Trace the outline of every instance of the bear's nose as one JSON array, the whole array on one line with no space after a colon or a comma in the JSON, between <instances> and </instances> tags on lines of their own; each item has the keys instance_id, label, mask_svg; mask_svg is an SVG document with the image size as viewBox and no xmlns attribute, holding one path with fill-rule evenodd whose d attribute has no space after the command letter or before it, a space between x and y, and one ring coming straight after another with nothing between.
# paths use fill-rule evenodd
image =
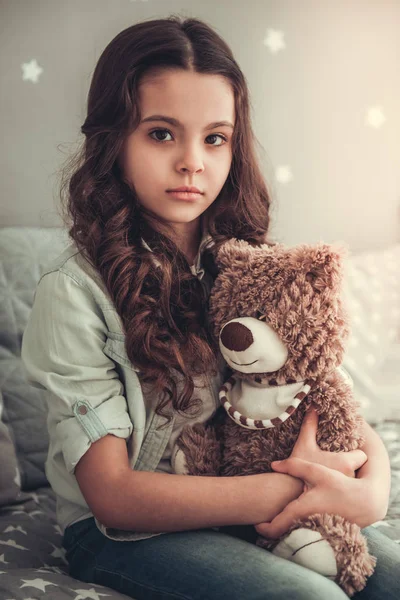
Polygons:
<instances>
[{"instance_id":1,"label":"bear's nose","mask_svg":"<svg viewBox=\"0 0 400 600\"><path fill-rule=\"evenodd\" d=\"M237 351L243 351L248 349L254 341L251 331L244 325L238 322L234 322L232 323L228 323L223 329L220 336L221 342L228 350Z\"/></svg>"}]
</instances>

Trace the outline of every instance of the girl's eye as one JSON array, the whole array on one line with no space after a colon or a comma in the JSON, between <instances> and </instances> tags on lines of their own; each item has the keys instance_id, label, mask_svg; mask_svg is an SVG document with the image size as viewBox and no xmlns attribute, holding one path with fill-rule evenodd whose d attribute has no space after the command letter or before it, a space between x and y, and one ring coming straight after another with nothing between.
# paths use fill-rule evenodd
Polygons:
<instances>
[{"instance_id":1,"label":"girl's eye","mask_svg":"<svg viewBox=\"0 0 400 600\"><path fill-rule=\"evenodd\" d=\"M149 137L155 141L159 143L162 143L170 140L161 139L157 139L151 136L154 134L159 134L159 133L163 134L168 133L166 134L173 135L166 129L156 129L149 133ZM211 138L220 138L226 143L228 139L224 136L220 134L212 134L206 137ZM223 146L224 144L217 144L219 145L214 144L210 144L210 145L218 147L219 146Z\"/></svg>"}]
</instances>

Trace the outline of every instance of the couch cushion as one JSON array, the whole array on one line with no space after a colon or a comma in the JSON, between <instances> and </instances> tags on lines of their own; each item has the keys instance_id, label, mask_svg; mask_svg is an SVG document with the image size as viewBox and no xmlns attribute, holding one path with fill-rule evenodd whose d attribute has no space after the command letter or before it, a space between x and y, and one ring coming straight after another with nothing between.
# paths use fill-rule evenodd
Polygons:
<instances>
[{"instance_id":1,"label":"couch cushion","mask_svg":"<svg viewBox=\"0 0 400 600\"><path fill-rule=\"evenodd\" d=\"M0 507L4 505L12 504L18 501L21 495L20 484L20 476L14 444L7 426L2 419L4 409L2 392L0 390Z\"/></svg>"},{"instance_id":2,"label":"couch cushion","mask_svg":"<svg viewBox=\"0 0 400 600\"><path fill-rule=\"evenodd\" d=\"M347 261L344 285L344 295L351 325L351 333L343 364L354 381L354 393L360 402L363 415L370 423L377 423L386 419L400 419L400 275L399 271L400 259L400 243L385 249L351 255Z\"/></svg>"},{"instance_id":3,"label":"couch cushion","mask_svg":"<svg viewBox=\"0 0 400 600\"><path fill-rule=\"evenodd\" d=\"M22 490L29 490L47 484L44 465L47 456L48 440L46 420L47 409L43 390L36 389L27 382L20 355L21 339L33 302L36 285L47 263L62 252L70 242L65 228L6 227L0 229L0 387L3 397L3 422L7 427L7 432L14 444L19 471ZM6 430L2 430L5 441Z\"/></svg>"}]
</instances>

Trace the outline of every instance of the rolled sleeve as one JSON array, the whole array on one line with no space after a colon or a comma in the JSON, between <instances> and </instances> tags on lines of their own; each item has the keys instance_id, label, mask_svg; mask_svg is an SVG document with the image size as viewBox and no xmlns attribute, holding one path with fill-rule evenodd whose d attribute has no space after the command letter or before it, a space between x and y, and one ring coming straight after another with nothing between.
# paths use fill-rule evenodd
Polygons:
<instances>
[{"instance_id":1,"label":"rolled sleeve","mask_svg":"<svg viewBox=\"0 0 400 600\"><path fill-rule=\"evenodd\" d=\"M108 329L102 311L91 292L69 275L61 271L54 271L43 276L36 289L33 306L22 339L21 356L28 381L33 385L47 390L49 438L60 446L68 472L73 473L76 465L92 443L108 434L127 439L132 434L133 426L124 394L124 387L115 368L115 364L103 351L107 338Z\"/></svg>"}]
</instances>

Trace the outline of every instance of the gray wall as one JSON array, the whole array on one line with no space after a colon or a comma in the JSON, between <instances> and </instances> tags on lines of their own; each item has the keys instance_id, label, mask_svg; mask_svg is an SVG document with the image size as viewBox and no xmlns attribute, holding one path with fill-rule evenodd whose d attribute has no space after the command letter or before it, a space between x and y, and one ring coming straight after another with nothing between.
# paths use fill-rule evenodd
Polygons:
<instances>
[{"instance_id":1,"label":"gray wall","mask_svg":"<svg viewBox=\"0 0 400 600\"><path fill-rule=\"evenodd\" d=\"M400 168L400 0L247 0L111 0L2 0L0 4L0 104L2 143L0 147L1 225L60 225L57 170L82 137L78 130L84 119L86 98L94 66L104 47L119 31L142 19L165 17L172 13L201 18L210 23L230 44L249 84L254 128L262 149L260 158L274 201L272 234L275 239L287 243L345 240L353 251L385 247L399 240ZM35 82L24 78L22 65L35 60L42 70Z\"/></svg>"}]
</instances>

